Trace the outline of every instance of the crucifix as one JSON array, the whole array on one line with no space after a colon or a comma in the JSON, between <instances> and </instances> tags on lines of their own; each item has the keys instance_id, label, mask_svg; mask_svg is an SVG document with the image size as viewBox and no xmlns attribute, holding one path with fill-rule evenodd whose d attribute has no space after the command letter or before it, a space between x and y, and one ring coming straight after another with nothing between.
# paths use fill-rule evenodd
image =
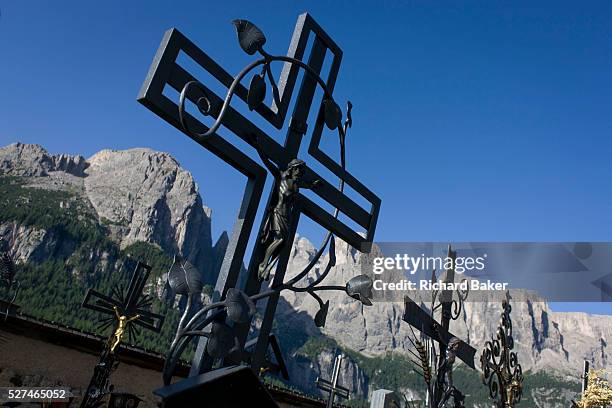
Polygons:
<instances>
[{"instance_id":1,"label":"crucifix","mask_svg":"<svg viewBox=\"0 0 612 408\"><path fill-rule=\"evenodd\" d=\"M243 290L249 297L259 293L262 285L274 272L272 287L282 284L295 234L301 215L307 216L332 234L360 251L368 252L373 239L381 200L346 169L344 154L345 131L352 125L349 102L345 123L341 125L341 111L332 97L342 58L342 51L327 33L306 13L298 17L287 55L275 56L264 51L265 35L253 24L245 20L234 20L240 46L248 54L262 56L234 77L174 27L166 32L138 96L138 101L183 133L246 176L247 180L232 234L216 283L212 301L219 302L236 286L258 210L262 206L265 181L269 170L274 178L272 189L265 203L264 214L249 262ZM269 296L253 352L241 354L240 361L224 361L225 366L247 361L256 373L263 367L279 295ZM191 366L191 377L211 370L215 359L207 353L209 337L201 336ZM341 160L334 160L319 146L325 127L339 132ZM278 142L240 112L239 106L266 121L285 135L284 144ZM187 56L212 77L213 84L201 82L179 62L179 55ZM244 349L251 326L251 319L233 325L240 348ZM236 135L250 146L251 154L263 162L263 166L221 135L225 132ZM329 212L299 190L307 187L334 210ZM317 163L333 173L337 180L327 180L314 170L312 162ZM271 62L281 62L283 66L279 79L274 79L270 67ZM256 67L261 67L261 73L252 75L248 90L240 81ZM344 192L346 184L368 205L359 204ZM306 157L298 158L304 136L310 136ZM212 84L227 88L227 95L222 98L211 89ZM266 77L272 88L272 101L265 103ZM321 77L326 56L331 62L325 79ZM323 89L321 100L315 101L316 87ZM354 228L339 218L339 213L359 228ZM305 72L294 95L300 72ZM173 94L181 94L177 101L168 97ZM220 314L216 318L222 322L226 317ZM192 109L193 115L187 111L187 103ZM233 97L239 101L235 104L230 104ZM293 109L287 120L292 100ZM314 114L309 114L314 104Z\"/></svg>"},{"instance_id":2,"label":"crucifix","mask_svg":"<svg viewBox=\"0 0 612 408\"><path fill-rule=\"evenodd\" d=\"M456 358L460 359L470 368L475 369L474 358L476 353L475 349L454 335L449 331L450 321L458 317L464 301L467 297L467 293L459 293L459 300L453 300L453 290L443 290L438 294L435 290L432 297L431 312L427 312L406 295L405 300L405 309L403 318L410 326L415 328L432 341L438 344L439 354L433 370L430 363L432 353L415 337L412 341L418 352L419 365L422 369L427 388L427 398L430 408L437 408L444 407L451 397L455 407L463 407L464 396L453 384L452 370ZM442 281L447 284L454 282L454 267L457 254L449 245L447 257L452 260L452 266L445 271ZM441 309L440 323L434 319L433 314L437 308ZM436 280L435 271L432 277L432 282ZM439 294L439 302L436 306L436 299ZM435 372L435 378L431 377Z\"/></svg>"},{"instance_id":3,"label":"crucifix","mask_svg":"<svg viewBox=\"0 0 612 408\"><path fill-rule=\"evenodd\" d=\"M339 385L338 384L340 369L342 361L344 357L342 354L336 356L334 363L331 381L326 380L319 378L316 379L316 384L318 388L324 391L329 392L329 396L327 401L326 408L333 408L333 405L336 395L341 398L348 399L350 393L348 389Z\"/></svg>"},{"instance_id":4,"label":"crucifix","mask_svg":"<svg viewBox=\"0 0 612 408\"><path fill-rule=\"evenodd\" d=\"M94 368L94 372L81 404L81 408L87 408L96 406L104 396L110 392L109 377L118 364L118 347L123 340L125 334L132 338L136 335L135 325L155 332L159 332L163 323L164 316L151 312L150 308L152 299L149 295L143 295L143 290L152 267L138 261L128 286L124 289L118 286L114 286L112 296L105 295L90 288L83 301L82 307L102 313L104 317L100 318L100 329L112 328L111 334L105 344L98 363Z\"/></svg>"}]
</instances>

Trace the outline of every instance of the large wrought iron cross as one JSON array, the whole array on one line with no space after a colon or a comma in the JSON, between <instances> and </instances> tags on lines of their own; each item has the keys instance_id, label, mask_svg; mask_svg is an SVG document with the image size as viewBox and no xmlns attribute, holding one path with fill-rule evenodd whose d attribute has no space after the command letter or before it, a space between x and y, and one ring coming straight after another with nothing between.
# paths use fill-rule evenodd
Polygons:
<instances>
[{"instance_id":1,"label":"large wrought iron cross","mask_svg":"<svg viewBox=\"0 0 612 408\"><path fill-rule=\"evenodd\" d=\"M266 169L220 135L217 126L204 123L186 111L181 115L178 103L167 96L172 89L196 105L199 110L220 123L223 129L238 136L279 168L284 168L298 156L303 137L310 132L309 156L325 167L370 204L364 208L329 181L318 175L306 162L304 179L319 181L315 193L323 200L366 232L365 237L339 219L337 215L324 209L308 197L298 193L297 204L289 226L287 239L277 259L273 285L282 283L295 233L301 213L305 215L358 250L368 250L374 235L381 200L345 169L344 164L334 160L319 147L326 119L324 101L316 102L316 116L309 119L317 85L324 85L328 97L333 92L343 54L338 46L307 13L299 15L286 57L279 57L284 63L274 100L270 105L260 104L254 106L249 103L249 90L239 82L232 88L234 77L174 27L166 32L138 96L138 101L247 177L240 209L216 284L213 301L223 299L229 289L236 286L257 211L262 203L262 196L267 173ZM281 145L228 103L223 110L224 99L180 65L178 58L181 53L188 56L223 86L232 90L236 98L277 129L286 131L285 143ZM259 332L258 342L249 360L254 370L258 371L264 361L278 299L277 294L269 299ZM265 248L258 239L250 259L244 291L249 295L258 293L261 286L257 270L264 257ZM207 339L203 337L200 341L193 361L191 376L210 370L213 361L205 352ZM245 323L237 327L240 344L244 346L251 323ZM330 70L324 80L320 76L327 53L331 56ZM303 76L296 97L294 93L299 71L306 68L311 74ZM295 100L289 121L286 121L291 100ZM276 182L266 205L272 203L272 195L277 187ZM313 40L309 55L305 55L311 37ZM188 90L188 84L195 82L199 85ZM204 107L200 102L204 95L207 99ZM211 134L206 137L197 136L207 132ZM265 218L259 230L264 229ZM301 64L289 63L296 60Z\"/></svg>"}]
</instances>

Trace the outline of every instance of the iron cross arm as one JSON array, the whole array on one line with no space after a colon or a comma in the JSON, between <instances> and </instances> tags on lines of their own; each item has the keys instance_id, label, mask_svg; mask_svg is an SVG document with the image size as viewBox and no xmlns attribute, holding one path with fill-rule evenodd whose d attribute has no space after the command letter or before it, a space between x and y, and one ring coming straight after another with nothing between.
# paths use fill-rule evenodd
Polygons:
<instances>
[{"instance_id":1,"label":"iron cross arm","mask_svg":"<svg viewBox=\"0 0 612 408\"><path fill-rule=\"evenodd\" d=\"M185 55L215 78L223 86L229 88L235 79L209 56L174 27L166 32L138 97L138 101L245 175L252 181L245 191L242 207L251 210L243 212L246 226L250 228L253 206L259 203L266 175L265 169L217 133L205 138L200 138L183 128L180 121L178 104L167 96L170 89L180 93L187 83L198 79L180 65L179 55ZM301 196L303 213L355 248L368 251L373 238L381 200L357 179L319 148L324 126L324 110L322 100L312 130L308 154L342 180L369 203L369 208L363 207L318 174L310 167L306 166L305 179L319 180L315 193L325 202L336 208L367 233L363 236L306 196ZM282 169L299 153L302 137L308 132L308 116L315 94L316 82L305 74L297 96L301 102L294 111L289 124L284 145L280 144L230 105L222 118L222 125L254 148L256 143L265 156ZM315 35L307 65L315 72L320 75L326 53L331 51L332 61L325 83L328 90L333 91L342 56L341 50L307 13L298 18L287 56L302 61L305 57L309 36ZM292 96L298 77L299 67L285 61L278 84L279 103L272 102L270 106L262 104L253 110L279 130L283 128ZM220 97L208 86L199 80L199 86L191 88L185 97L194 104L205 94L210 103L208 114L214 119L218 118L225 98ZM188 128L199 134L210 128L194 116L185 111L185 122ZM235 86L235 97L246 104L248 90L241 84Z\"/></svg>"},{"instance_id":2,"label":"iron cross arm","mask_svg":"<svg viewBox=\"0 0 612 408\"><path fill-rule=\"evenodd\" d=\"M88 290L82 304L82 307L102 313L111 315L115 315L115 307L123 315L130 316L139 315L139 318L133 321L133 323L153 331L159 332L164 319L164 316L149 311L141 307L140 302L144 286L150 273L151 267L143 263L139 262L136 267L129 284L126 295L124 299L117 299L103 294L92 289Z\"/></svg>"},{"instance_id":3,"label":"iron cross arm","mask_svg":"<svg viewBox=\"0 0 612 408\"><path fill-rule=\"evenodd\" d=\"M405 311L403 316L403 320L435 341L447 345L451 338L456 337L435 320L424 310L416 304L416 303L406 295L405 300ZM474 358L477 350L461 340L460 341L456 355L471 368L475 369Z\"/></svg>"},{"instance_id":4,"label":"iron cross arm","mask_svg":"<svg viewBox=\"0 0 612 408\"><path fill-rule=\"evenodd\" d=\"M317 387L323 391L332 392L332 391L341 398L348 399L351 392L346 388L339 385L334 386L330 381L319 378L317 378L316 383Z\"/></svg>"}]
</instances>

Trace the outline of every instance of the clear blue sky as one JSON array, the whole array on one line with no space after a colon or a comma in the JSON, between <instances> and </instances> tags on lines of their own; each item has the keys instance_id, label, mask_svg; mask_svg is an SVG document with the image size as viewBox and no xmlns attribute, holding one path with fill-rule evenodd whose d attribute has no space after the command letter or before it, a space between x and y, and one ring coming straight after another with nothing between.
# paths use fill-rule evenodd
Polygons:
<instances>
[{"instance_id":1,"label":"clear blue sky","mask_svg":"<svg viewBox=\"0 0 612 408\"><path fill-rule=\"evenodd\" d=\"M50 2L0 1L0 145L18 141L43 144L50 152L90 155L103 148L121 149L145 146L171 153L197 179L205 203L213 208L214 234L231 226L244 180L212 156L136 102L136 96L164 31L174 25L234 74L251 60L239 49L230 20L246 17L262 28L268 38L267 51L285 54L297 15L307 10L334 37L345 53L336 93L340 101L350 98L354 105L354 126L349 135L349 168L384 199L376 239L382 241L612 241L612 159L612 3L604 1L576 2L528 2L272 1L163 2L159 1ZM303 234L316 236L312 226L304 225ZM612 313L611 308L589 308Z\"/></svg>"}]
</instances>

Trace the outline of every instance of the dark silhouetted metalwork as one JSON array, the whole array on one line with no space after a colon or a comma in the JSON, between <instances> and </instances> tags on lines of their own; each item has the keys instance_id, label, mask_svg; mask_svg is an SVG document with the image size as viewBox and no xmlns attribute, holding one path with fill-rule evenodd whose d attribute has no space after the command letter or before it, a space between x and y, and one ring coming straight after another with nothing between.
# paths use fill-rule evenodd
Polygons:
<instances>
[{"instance_id":1,"label":"dark silhouetted metalwork","mask_svg":"<svg viewBox=\"0 0 612 408\"><path fill-rule=\"evenodd\" d=\"M490 396L494 401L495 408L509 408L513 407L520 401L523 390L523 377L521 365L518 361L517 353L513 351L514 343L512 332L512 322L510 317L511 309L509 292L506 292L506 298L502 303L503 311L501 315L501 321L496 334L496 338L486 342L481 358L482 379L484 384L488 386Z\"/></svg>"},{"instance_id":2,"label":"dark silhouetted metalwork","mask_svg":"<svg viewBox=\"0 0 612 408\"><path fill-rule=\"evenodd\" d=\"M16 267L12 257L8 251L3 250L5 242L4 237L0 237L0 284L6 286L9 299L6 310L2 312L4 315L4 320L6 320L18 295L20 287L20 283L16 278Z\"/></svg>"},{"instance_id":3,"label":"dark silhouetted metalwork","mask_svg":"<svg viewBox=\"0 0 612 408\"><path fill-rule=\"evenodd\" d=\"M168 384L179 357L191 338L200 337L190 375L198 375L211 369L215 360L222 357L226 365L247 361L256 373L265 364L266 352L280 291L307 292L321 305L314 322L319 326L324 325L329 303L323 302L316 292L322 290L348 290L343 286L320 285L335 263L334 246L336 236L360 251L369 251L374 236L381 200L346 170L346 132L352 125L352 104L348 103L344 122L333 92L343 52L307 13L298 18L287 56L275 56L264 51L265 37L262 31L248 20L234 20L240 47L248 54L261 56L233 77L175 28L166 32L138 97L139 102L239 171L248 178L237 219L214 290L212 302L193 315L177 335L168 354L163 381ZM313 260L304 270L286 283L283 279L300 216L306 215L328 231ZM237 292L236 286L257 211L260 207L267 170L275 176L275 182L265 207L266 211L249 262L244 290ZM230 105L234 97L277 129L284 129L300 70L304 72L287 126L285 142L281 145ZM184 54L228 89L223 99L181 66L178 60L179 54ZM253 352L246 352L244 347L252 321L251 304L264 298L268 299ZM337 186L319 176L308 163L297 158L303 137L310 133L309 155L338 178ZM319 148L324 126L338 133L340 146L340 161L335 161ZM263 167L217 133L222 127L240 138L256 151ZM308 285L301 287L297 285L315 266L326 249L330 255L328 265L321 275ZM300 192L300 187L308 187L334 210L328 211ZM324 91L310 127L309 116L317 86ZM364 208L343 192L345 184L369 203ZM275 80L269 65L274 62L284 63L280 78ZM341 213L366 232L364 236L339 219ZM274 279L269 289L260 293L262 281L269 277L274 266ZM332 59L326 79L320 76L327 53ZM240 82L258 66L262 70L252 76L248 89ZM264 104L268 80L272 95L271 105ZM188 101L203 116L199 119L188 112ZM179 94L177 103L168 96L172 89ZM230 295L236 299L234 307L227 302ZM309 37L314 40L309 48Z\"/></svg>"},{"instance_id":4,"label":"dark silhouetted metalwork","mask_svg":"<svg viewBox=\"0 0 612 408\"><path fill-rule=\"evenodd\" d=\"M429 311L422 309L413 300L406 296L403 320L409 323L411 329L416 328L422 334L418 338L413 330L409 338L416 351L411 351L413 356L412 360L421 371L417 371L423 378L426 386L427 394L427 406L431 408L443 408L452 399L452 406L456 408L464 407L464 395L454 386L452 373L454 364L457 357L471 368L475 369L474 358L476 353L475 349L455 336L449 331L450 321L458 318L463 308L463 304L469 293L457 290L457 299L453 299L453 291L449 290L433 292ZM442 281L448 284L455 281L454 268L450 268L445 271ZM448 252L448 257L452 259L452 265L455 265L456 253L449 245ZM440 308L440 323L434 319L434 313ZM432 276L432 283L438 280L434 270ZM437 342L439 351L436 355L435 346Z\"/></svg>"}]
</instances>

